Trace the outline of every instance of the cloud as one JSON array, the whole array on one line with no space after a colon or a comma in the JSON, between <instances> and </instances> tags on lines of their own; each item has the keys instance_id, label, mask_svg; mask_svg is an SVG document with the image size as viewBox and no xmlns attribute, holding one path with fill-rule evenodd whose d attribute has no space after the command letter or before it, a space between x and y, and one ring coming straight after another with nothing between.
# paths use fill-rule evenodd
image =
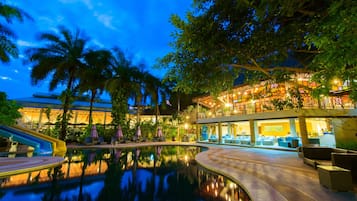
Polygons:
<instances>
[{"instance_id":1,"label":"cloud","mask_svg":"<svg viewBox=\"0 0 357 201\"><path fill-rule=\"evenodd\" d=\"M94 8L93 4L92 4L91 0L60 0L58 1L64 4L68 4L83 3L89 10L90 8L90 10Z\"/></svg>"},{"instance_id":2,"label":"cloud","mask_svg":"<svg viewBox=\"0 0 357 201\"><path fill-rule=\"evenodd\" d=\"M28 41L21 40L17 40L17 44L18 46L27 47L31 47L35 46L35 43Z\"/></svg>"},{"instance_id":3,"label":"cloud","mask_svg":"<svg viewBox=\"0 0 357 201\"><path fill-rule=\"evenodd\" d=\"M12 80L12 78L5 76L0 76L0 79L3 80Z\"/></svg>"},{"instance_id":4,"label":"cloud","mask_svg":"<svg viewBox=\"0 0 357 201\"><path fill-rule=\"evenodd\" d=\"M104 25L106 27L113 30L116 30L117 28L113 26L112 22L113 16L105 14L100 14L96 12L95 11L94 15L100 23Z\"/></svg>"}]
</instances>

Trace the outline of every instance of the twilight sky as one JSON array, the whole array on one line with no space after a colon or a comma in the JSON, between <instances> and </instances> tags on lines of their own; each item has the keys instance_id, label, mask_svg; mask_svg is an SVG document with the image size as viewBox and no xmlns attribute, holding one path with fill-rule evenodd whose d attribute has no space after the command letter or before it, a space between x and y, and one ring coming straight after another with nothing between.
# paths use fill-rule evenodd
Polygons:
<instances>
[{"instance_id":1,"label":"twilight sky","mask_svg":"<svg viewBox=\"0 0 357 201\"><path fill-rule=\"evenodd\" d=\"M72 31L79 29L90 39L91 44L97 46L109 49L115 46L122 48L125 52L133 58L134 63L143 62L149 67L154 65L157 58L161 57L170 51L169 43L174 39L170 36L174 28L169 22L170 14L177 14L183 17L190 8L192 0L35 0L17 1L13 2L8 0L4 2L22 9L32 17L33 21L27 19L22 23L15 21L8 25L17 35L17 44L20 49L20 58L14 59L11 63L7 64L0 63L0 91L5 91L10 99L28 97L37 92L48 93L48 82L46 81L37 86L32 86L30 79L31 65L23 64L23 61L26 57L21 50L28 47L37 46L36 36L42 32L56 31L59 25L63 25ZM156 69L147 69L156 76L163 74ZM62 90L58 89L53 92L58 92Z\"/></svg>"}]
</instances>

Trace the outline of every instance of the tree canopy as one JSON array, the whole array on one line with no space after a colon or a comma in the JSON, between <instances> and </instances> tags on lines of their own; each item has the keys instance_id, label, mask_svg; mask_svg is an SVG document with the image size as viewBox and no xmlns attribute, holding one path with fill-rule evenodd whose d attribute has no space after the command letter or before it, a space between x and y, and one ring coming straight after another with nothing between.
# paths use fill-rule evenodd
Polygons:
<instances>
[{"instance_id":1,"label":"tree canopy","mask_svg":"<svg viewBox=\"0 0 357 201\"><path fill-rule=\"evenodd\" d=\"M174 51L167 54L161 61L162 66L169 67L168 77L176 79L178 83L177 87L184 91L191 91L198 88L203 92L216 92L233 87L234 80L244 73L246 79L257 81L265 79L280 79L282 74L287 74L299 72L316 72L328 69L333 65L335 69L345 66L355 70L356 58L350 57L339 58L340 63L333 63L321 66L321 61L328 62L333 59L334 51L339 51L340 56L344 51L357 52L356 39L355 16L356 2L351 0L331 1L299 1L295 0L281 1L252 1L240 0L234 1L212 0L196 0L192 11L188 12L184 20L175 14L171 18L171 23L177 28L173 34L174 40L172 44ZM329 46L333 40L340 45L330 50ZM323 40L320 36L325 36Z\"/></svg>"},{"instance_id":2,"label":"tree canopy","mask_svg":"<svg viewBox=\"0 0 357 201\"><path fill-rule=\"evenodd\" d=\"M14 101L7 100L7 97L5 93L4 92L0 92L0 125L13 125L16 123L16 119L20 118L21 116L20 111L19 113L18 109L22 108Z\"/></svg>"},{"instance_id":3,"label":"tree canopy","mask_svg":"<svg viewBox=\"0 0 357 201\"><path fill-rule=\"evenodd\" d=\"M28 60L32 65L31 77L33 85L35 85L51 76L50 80L49 89L52 90L61 84L65 85L66 89L62 93L61 97L63 98L62 103L63 111L61 125L60 139L64 140L66 137L66 129L70 115L69 112L70 106L73 101L74 91L76 82L80 77L81 72L87 67L84 63L85 55L88 54L89 48L87 47L88 39L81 35L79 29L74 33L62 26L59 27L59 33L41 33L38 40L46 43L41 47L32 47L26 50L27 55L30 55Z\"/></svg>"},{"instance_id":4,"label":"tree canopy","mask_svg":"<svg viewBox=\"0 0 357 201\"><path fill-rule=\"evenodd\" d=\"M1 23L0 24L0 61L5 63L9 62L11 57L13 57L17 58L19 53L18 49L14 41L16 38L16 34L6 25L8 24ZM9 24L13 22L14 19L19 21L22 22L25 18L32 19L27 13L20 9L16 7L5 4L2 2L0 2L0 17L1 17Z\"/></svg>"}]
</instances>

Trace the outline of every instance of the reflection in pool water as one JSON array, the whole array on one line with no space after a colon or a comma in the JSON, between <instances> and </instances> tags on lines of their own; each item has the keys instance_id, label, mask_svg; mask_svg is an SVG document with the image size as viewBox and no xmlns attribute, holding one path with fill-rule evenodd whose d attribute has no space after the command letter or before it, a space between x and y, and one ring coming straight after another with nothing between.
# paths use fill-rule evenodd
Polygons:
<instances>
[{"instance_id":1,"label":"reflection in pool water","mask_svg":"<svg viewBox=\"0 0 357 201\"><path fill-rule=\"evenodd\" d=\"M150 200L164 201L168 200L197 201L212 200L243 201L250 200L246 193L238 186L227 178L208 171L196 164L194 158L197 153L201 152L203 148L190 146L152 146L148 147L117 149L69 149L66 158L66 163L54 168L12 176L2 180L0 192L0 200L21 200L66 201L76 200L80 201L103 200L143 201Z\"/></svg>"}]
</instances>

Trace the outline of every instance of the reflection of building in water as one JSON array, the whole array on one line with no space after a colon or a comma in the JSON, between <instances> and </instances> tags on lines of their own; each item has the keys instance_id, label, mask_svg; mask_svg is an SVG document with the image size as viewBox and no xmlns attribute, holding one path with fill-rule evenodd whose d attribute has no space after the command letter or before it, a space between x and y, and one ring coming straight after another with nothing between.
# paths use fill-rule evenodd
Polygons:
<instances>
[{"instance_id":1,"label":"reflection of building in water","mask_svg":"<svg viewBox=\"0 0 357 201\"><path fill-rule=\"evenodd\" d=\"M218 201L250 201L250 199L248 195L244 190L243 188L242 188L232 181L220 175L215 174L204 169L200 168L198 172L200 195L208 200L210 200L213 198Z\"/></svg>"},{"instance_id":2,"label":"reflection of building in water","mask_svg":"<svg viewBox=\"0 0 357 201\"><path fill-rule=\"evenodd\" d=\"M141 174L145 171L148 177L138 177L137 180L141 182L148 178L154 178L155 175L161 178L166 178L170 177L182 181L180 188L196 188L195 194L208 199L206 200L245 201L250 200L244 191L234 183L228 179L210 172L197 165L194 159L195 155L202 150L198 147L177 147L173 149L158 146L160 147L154 147L150 150L143 148L102 150L76 150L67 154L66 161L62 166L18 175L11 176L1 182L1 187L5 192L8 188L19 187L25 187L25 192L45 192L52 187L54 177L58 178L59 185L63 192L71 191L79 185L89 186L94 182L104 182L111 179L131 183L135 176L135 170ZM119 177L111 178L112 174L108 174L114 171L124 170L122 173L118 173ZM168 185L168 188L178 188L174 185L180 182L169 179L174 183L172 187ZM128 177L123 175L133 175ZM100 192L101 188L96 190ZM120 178L127 178L122 180Z\"/></svg>"},{"instance_id":3,"label":"reflection of building in water","mask_svg":"<svg viewBox=\"0 0 357 201\"><path fill-rule=\"evenodd\" d=\"M144 148L137 148L132 150L122 149L112 149L105 152L100 152L97 150L77 150L71 154L67 154L65 162L60 168L60 169L63 174L63 179L69 179L81 178L83 171L85 177L97 176L102 175L108 170L109 161L114 158L116 159L125 157L124 162L122 165L123 170L130 170L135 164L139 168L149 168L160 167L162 162L180 162L189 164L189 161L194 160L194 156L201 150L197 147L176 147L175 149L163 148L160 146L163 150L155 148L152 152L148 153ZM49 175L54 173L54 168L44 169L40 171L35 171L23 174L15 175L9 177L3 180L0 186L3 188L26 185L33 183L42 183L50 181ZM160 150L159 154L156 152ZM136 159L138 163L135 163Z\"/></svg>"}]
</instances>

